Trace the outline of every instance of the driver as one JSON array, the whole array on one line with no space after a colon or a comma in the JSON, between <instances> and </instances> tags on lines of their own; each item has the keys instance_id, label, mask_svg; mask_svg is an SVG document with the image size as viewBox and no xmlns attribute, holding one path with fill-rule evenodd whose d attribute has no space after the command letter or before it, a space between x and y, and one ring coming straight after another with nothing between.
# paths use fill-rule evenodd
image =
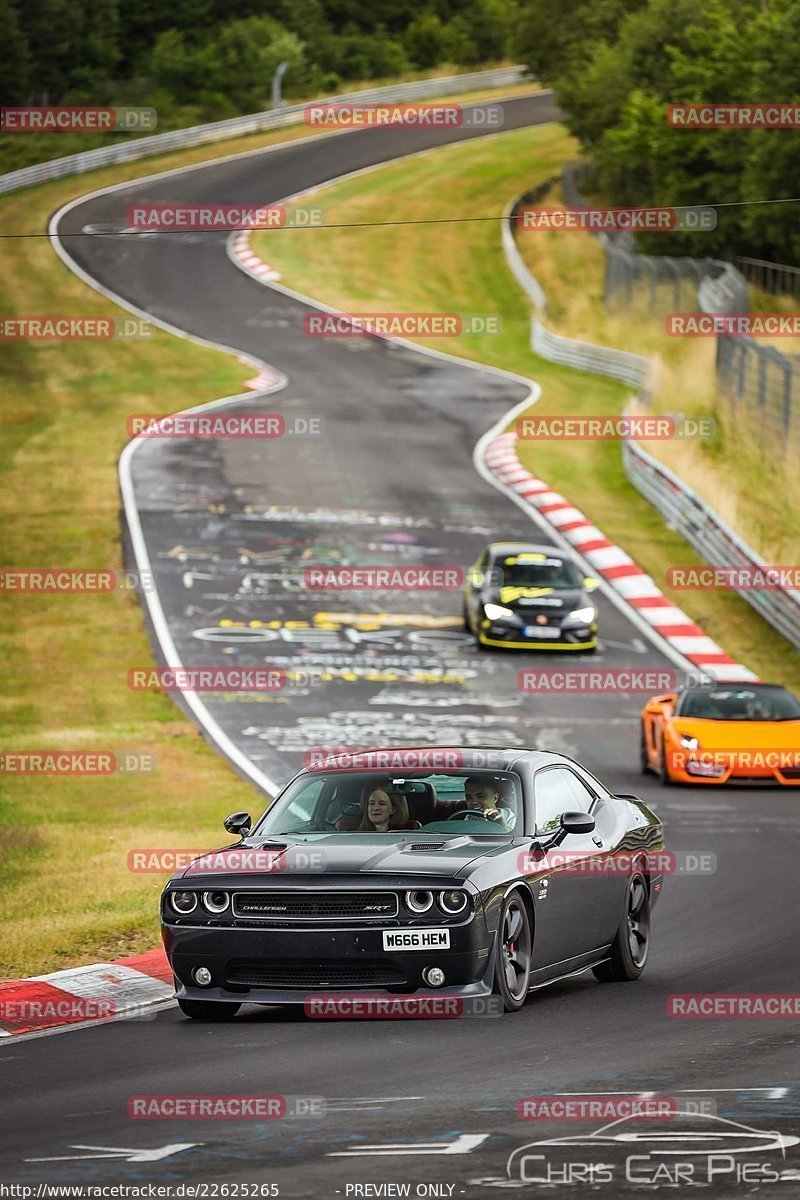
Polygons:
<instances>
[{"instance_id":1,"label":"driver","mask_svg":"<svg viewBox=\"0 0 800 1200\"><path fill-rule=\"evenodd\" d=\"M478 776L465 779L465 796L468 808L482 811L485 818L497 821L507 830L513 829L515 822L515 814L509 807L503 804L497 784L489 778Z\"/></svg>"}]
</instances>

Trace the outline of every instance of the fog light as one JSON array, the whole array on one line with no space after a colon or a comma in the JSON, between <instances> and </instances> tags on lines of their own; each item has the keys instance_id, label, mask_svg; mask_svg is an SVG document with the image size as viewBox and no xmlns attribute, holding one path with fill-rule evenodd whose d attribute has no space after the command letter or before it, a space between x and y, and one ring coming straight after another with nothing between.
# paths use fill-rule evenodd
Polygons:
<instances>
[{"instance_id":1,"label":"fog light","mask_svg":"<svg viewBox=\"0 0 800 1200\"><path fill-rule=\"evenodd\" d=\"M212 978L210 970L206 967L202 966L194 969L192 973L194 979L198 986L205 987L210 985Z\"/></svg>"},{"instance_id":2,"label":"fog light","mask_svg":"<svg viewBox=\"0 0 800 1200\"><path fill-rule=\"evenodd\" d=\"M438 967L431 967L423 970L423 978L431 987L439 987L443 985L445 981L445 975L442 969Z\"/></svg>"}]
</instances>

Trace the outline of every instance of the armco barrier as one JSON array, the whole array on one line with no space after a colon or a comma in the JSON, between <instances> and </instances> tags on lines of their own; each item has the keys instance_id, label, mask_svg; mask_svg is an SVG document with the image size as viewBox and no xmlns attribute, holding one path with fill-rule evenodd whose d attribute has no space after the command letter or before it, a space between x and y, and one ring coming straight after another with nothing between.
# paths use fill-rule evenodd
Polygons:
<instances>
[{"instance_id":1,"label":"armco barrier","mask_svg":"<svg viewBox=\"0 0 800 1200\"><path fill-rule=\"evenodd\" d=\"M528 269L517 247L514 232L517 227L517 214L520 208L529 204L536 204L550 189L557 182L556 177L552 177L524 194L506 207L501 220L501 233L506 260L513 274L536 308L540 310L546 308L546 297L541 285Z\"/></svg>"},{"instance_id":2,"label":"armco barrier","mask_svg":"<svg viewBox=\"0 0 800 1200\"><path fill-rule=\"evenodd\" d=\"M531 344L533 351L549 361L614 378L637 388L645 399L649 396L653 365L649 359L636 354L588 343L558 335L548 329L535 315L532 321Z\"/></svg>"},{"instance_id":3,"label":"armco barrier","mask_svg":"<svg viewBox=\"0 0 800 1200\"><path fill-rule=\"evenodd\" d=\"M309 102L131 140L121 140L117 143L23 168L0 176L0 194L109 165L128 162L155 155L299 123ZM522 65L392 85L324 98L314 103L366 104L384 101L394 103L436 98L483 89L506 87L523 81L527 73Z\"/></svg>"},{"instance_id":4,"label":"armco barrier","mask_svg":"<svg viewBox=\"0 0 800 1200\"><path fill-rule=\"evenodd\" d=\"M720 566L765 567L767 563L691 488L632 439L622 441L623 464L628 479L641 493L710 565ZM642 402L647 403L652 367L650 360L642 356L561 336L546 328L538 312L532 315L531 344L533 351L547 360L575 368L616 378L636 388ZM800 649L800 592L793 590L756 591L743 590L738 592L765 620L794 646ZM514 241L515 224L510 218L520 200L506 209L507 218L503 223L503 242L510 268L539 311L547 301L543 290L521 257ZM513 256L509 257L508 242L513 243Z\"/></svg>"}]
</instances>

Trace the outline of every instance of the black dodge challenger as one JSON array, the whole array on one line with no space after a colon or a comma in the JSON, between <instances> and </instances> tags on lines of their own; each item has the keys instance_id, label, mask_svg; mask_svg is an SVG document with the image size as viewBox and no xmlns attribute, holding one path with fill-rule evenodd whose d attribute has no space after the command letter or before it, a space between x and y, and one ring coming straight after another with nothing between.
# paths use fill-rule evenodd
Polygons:
<instances>
[{"instance_id":1,"label":"black dodge challenger","mask_svg":"<svg viewBox=\"0 0 800 1200\"><path fill-rule=\"evenodd\" d=\"M503 1011L519 1010L532 989L590 968L600 981L635 980L642 974L648 956L651 910L660 893L667 857L661 822L640 798L613 794L581 765L560 754L520 749L394 748L339 755L306 768L294 777L252 827L248 813L233 814L224 825L242 841L197 859L171 878L161 898L163 935L181 1009L191 1018L227 1019L243 1004L307 1004L312 996L452 996L464 1003L489 998Z\"/></svg>"}]
</instances>

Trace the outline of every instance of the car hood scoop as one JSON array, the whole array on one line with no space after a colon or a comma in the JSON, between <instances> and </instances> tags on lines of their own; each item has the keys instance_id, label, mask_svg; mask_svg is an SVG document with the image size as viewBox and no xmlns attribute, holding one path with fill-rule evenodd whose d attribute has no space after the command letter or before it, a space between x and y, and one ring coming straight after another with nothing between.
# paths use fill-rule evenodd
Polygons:
<instances>
[{"instance_id":1,"label":"car hood scoop","mask_svg":"<svg viewBox=\"0 0 800 1200\"><path fill-rule=\"evenodd\" d=\"M211 852L189 865L182 878L216 877L219 886L230 885L225 879L260 876L279 882L295 875L323 880L334 874L412 873L423 874L433 872L451 878L475 859L488 853L494 846L465 834L446 839L432 837L426 841L417 834L414 838L376 834L330 834L326 833L265 843L260 841L256 846L241 845Z\"/></svg>"}]
</instances>

